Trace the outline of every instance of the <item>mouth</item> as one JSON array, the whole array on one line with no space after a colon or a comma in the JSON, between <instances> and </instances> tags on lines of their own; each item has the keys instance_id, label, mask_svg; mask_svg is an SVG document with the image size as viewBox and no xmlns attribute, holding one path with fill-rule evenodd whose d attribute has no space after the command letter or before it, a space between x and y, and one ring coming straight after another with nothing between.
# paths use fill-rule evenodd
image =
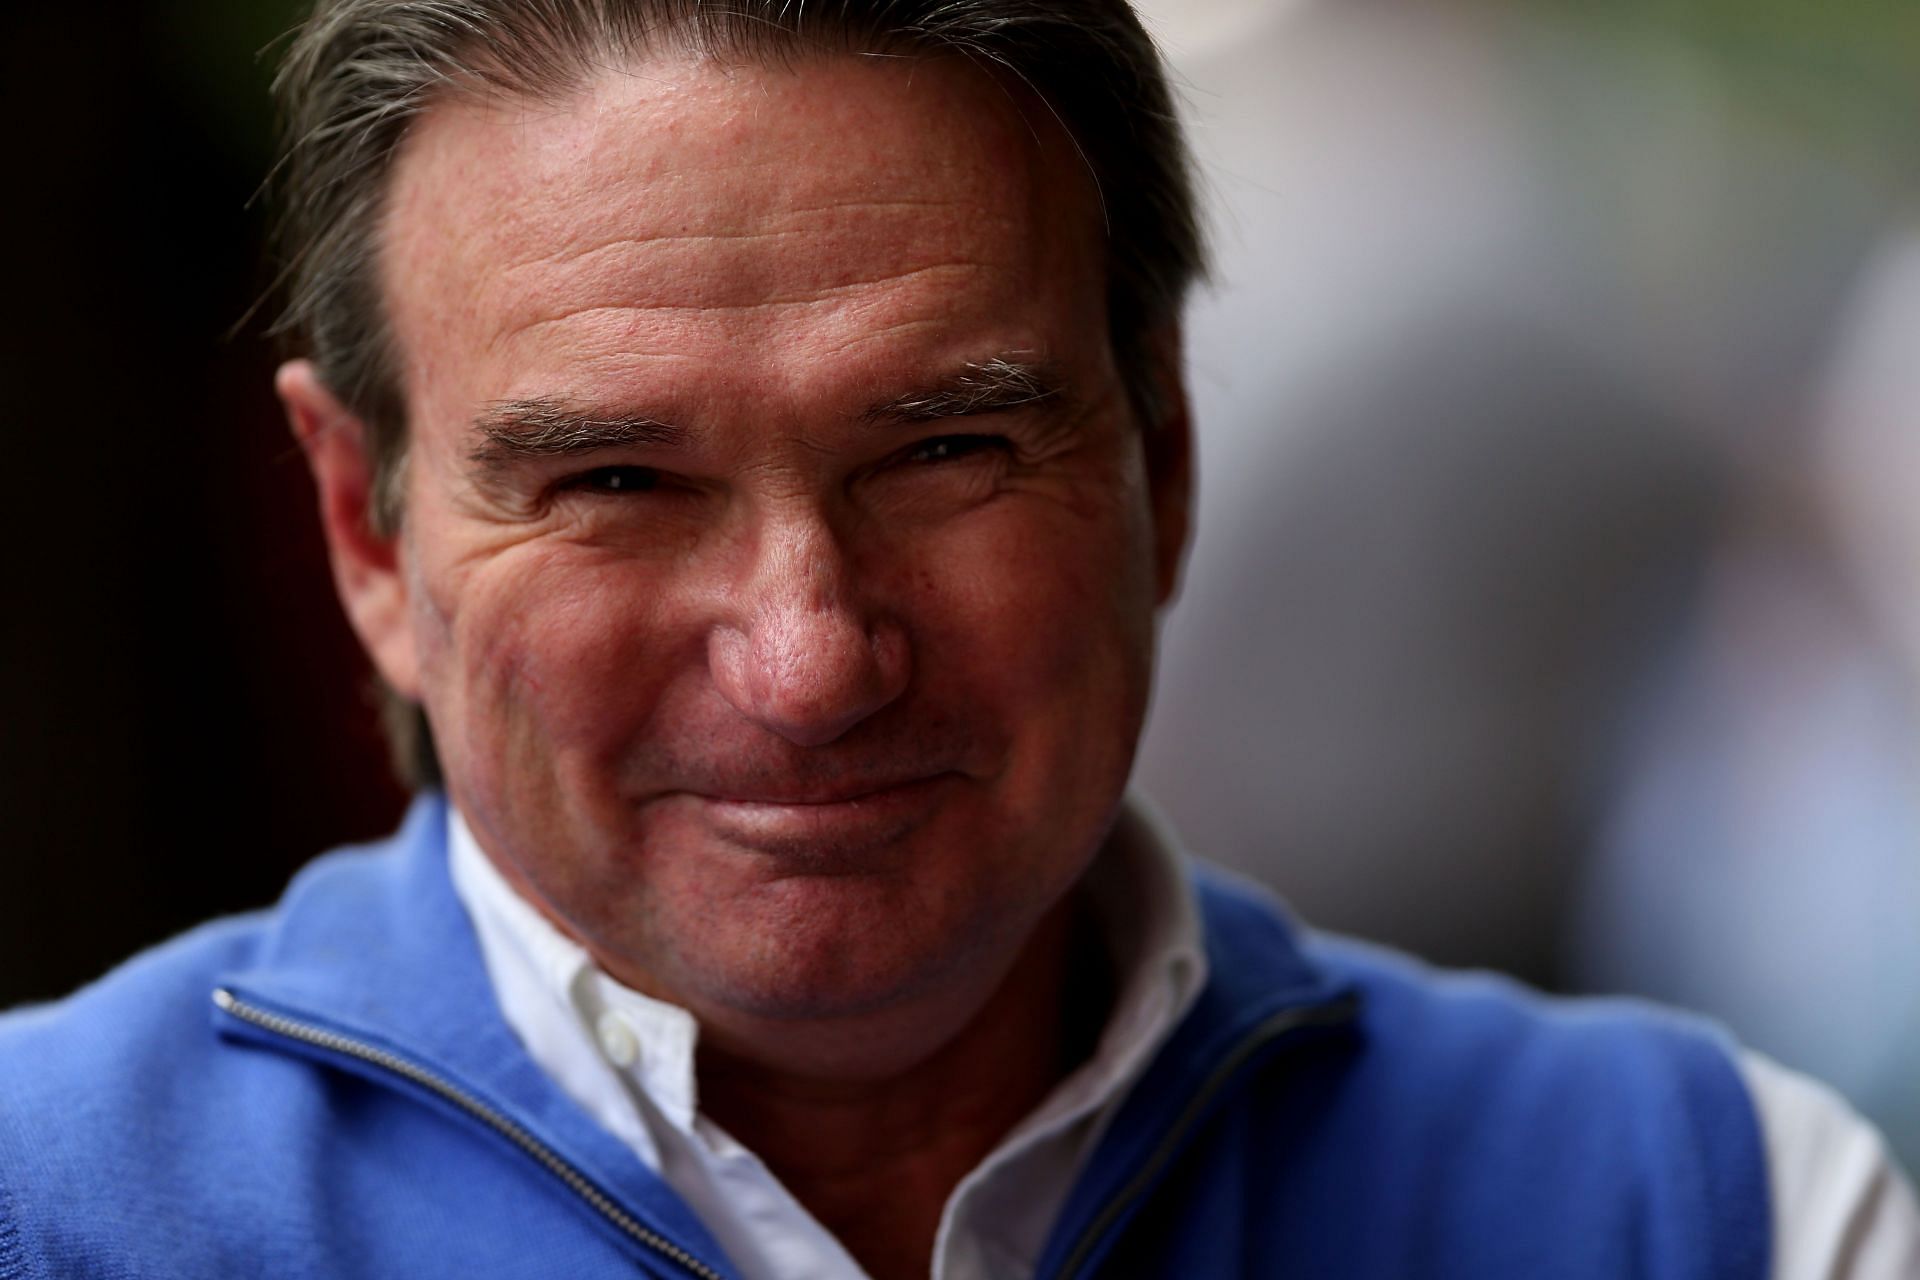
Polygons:
<instances>
[{"instance_id":1,"label":"mouth","mask_svg":"<svg viewBox=\"0 0 1920 1280\"><path fill-rule=\"evenodd\" d=\"M717 804L752 806L802 807L828 807L838 805L854 805L887 798L894 793L908 790L925 784L942 775L931 774L883 778L787 784L759 783L737 787L719 787L700 793L704 799Z\"/></svg>"},{"instance_id":2,"label":"mouth","mask_svg":"<svg viewBox=\"0 0 1920 1280\"><path fill-rule=\"evenodd\" d=\"M934 815L959 778L944 772L911 777L786 784L759 782L749 786L682 792L679 797L710 835L750 851L784 858L837 863L891 846Z\"/></svg>"}]
</instances>

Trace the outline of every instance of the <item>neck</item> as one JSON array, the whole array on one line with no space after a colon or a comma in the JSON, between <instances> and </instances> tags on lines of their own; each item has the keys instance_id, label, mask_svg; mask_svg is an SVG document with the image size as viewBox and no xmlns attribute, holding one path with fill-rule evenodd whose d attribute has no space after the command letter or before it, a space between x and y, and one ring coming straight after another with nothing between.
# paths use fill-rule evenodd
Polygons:
<instances>
[{"instance_id":1,"label":"neck","mask_svg":"<svg viewBox=\"0 0 1920 1280\"><path fill-rule=\"evenodd\" d=\"M883 1078L846 1079L793 1073L703 1046L699 1060L701 1109L761 1158L791 1192L877 1280L927 1275L942 1211L954 1188L1092 1047L1079 1020L1065 1016L1098 991L1080 992L1072 970L1076 957L1099 954L1085 945L1073 895L1038 925L1006 977L975 1016L931 1055Z\"/></svg>"}]
</instances>

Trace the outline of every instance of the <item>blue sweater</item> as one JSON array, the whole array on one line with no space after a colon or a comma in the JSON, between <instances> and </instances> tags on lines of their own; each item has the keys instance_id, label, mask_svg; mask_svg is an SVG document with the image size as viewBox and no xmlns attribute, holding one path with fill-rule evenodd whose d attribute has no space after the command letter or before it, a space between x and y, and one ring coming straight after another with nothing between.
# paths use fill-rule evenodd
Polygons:
<instances>
[{"instance_id":1,"label":"blue sweater","mask_svg":"<svg viewBox=\"0 0 1920 1280\"><path fill-rule=\"evenodd\" d=\"M71 999L0 1018L0 1277L731 1276L731 1268L697 1218L629 1151L545 1079L500 1018L469 924L446 876L444 804L428 798L386 845L329 855L302 872L273 911L209 925L141 956ZM1401 958L1350 944L1300 938L1273 906L1248 889L1203 876L1199 888L1213 976L1201 999L1123 1106L1068 1201L1040 1267L1041 1276L1672 1277L1761 1280L1769 1257L1766 1171L1753 1109L1724 1045L1697 1027L1638 1006L1547 1002L1497 978L1438 976Z\"/></svg>"}]
</instances>

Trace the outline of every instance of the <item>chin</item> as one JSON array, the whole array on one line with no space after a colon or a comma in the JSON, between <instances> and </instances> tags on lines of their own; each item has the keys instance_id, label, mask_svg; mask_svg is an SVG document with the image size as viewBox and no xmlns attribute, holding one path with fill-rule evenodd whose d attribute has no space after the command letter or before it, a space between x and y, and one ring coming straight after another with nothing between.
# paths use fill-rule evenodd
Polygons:
<instances>
[{"instance_id":1,"label":"chin","mask_svg":"<svg viewBox=\"0 0 1920 1280\"><path fill-rule=\"evenodd\" d=\"M1000 939L989 925L993 913L973 910L956 919L907 907L884 889L837 880L801 880L759 889L750 905L732 912L721 929L698 930L684 939L677 983L685 1000L704 1019L741 1017L770 1022L840 1022L873 1018L922 1005L930 1010L981 1000L994 983L978 979L982 968L992 968L995 982L1018 947L1019 939ZM998 965L985 958L1002 951L1009 953Z\"/></svg>"}]
</instances>

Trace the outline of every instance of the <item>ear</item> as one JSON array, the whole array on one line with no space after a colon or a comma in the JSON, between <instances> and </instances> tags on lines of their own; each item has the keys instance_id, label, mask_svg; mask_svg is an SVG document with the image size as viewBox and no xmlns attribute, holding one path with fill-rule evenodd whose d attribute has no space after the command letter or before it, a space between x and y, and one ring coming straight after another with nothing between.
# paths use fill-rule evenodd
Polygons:
<instances>
[{"instance_id":1,"label":"ear","mask_svg":"<svg viewBox=\"0 0 1920 1280\"><path fill-rule=\"evenodd\" d=\"M405 698L419 700L418 667L408 605L408 585L398 538L376 533L373 508L374 480L364 423L337 400L307 360L293 360L280 367L275 384L293 432L304 453L317 488L320 514L336 588L350 623L386 683Z\"/></svg>"},{"instance_id":2,"label":"ear","mask_svg":"<svg viewBox=\"0 0 1920 1280\"><path fill-rule=\"evenodd\" d=\"M1158 393L1158 420L1141 424L1154 525L1157 604L1164 607L1176 596L1191 535L1194 488L1193 434L1185 385L1182 335L1178 325L1169 325L1150 336L1146 352L1153 364Z\"/></svg>"}]
</instances>

